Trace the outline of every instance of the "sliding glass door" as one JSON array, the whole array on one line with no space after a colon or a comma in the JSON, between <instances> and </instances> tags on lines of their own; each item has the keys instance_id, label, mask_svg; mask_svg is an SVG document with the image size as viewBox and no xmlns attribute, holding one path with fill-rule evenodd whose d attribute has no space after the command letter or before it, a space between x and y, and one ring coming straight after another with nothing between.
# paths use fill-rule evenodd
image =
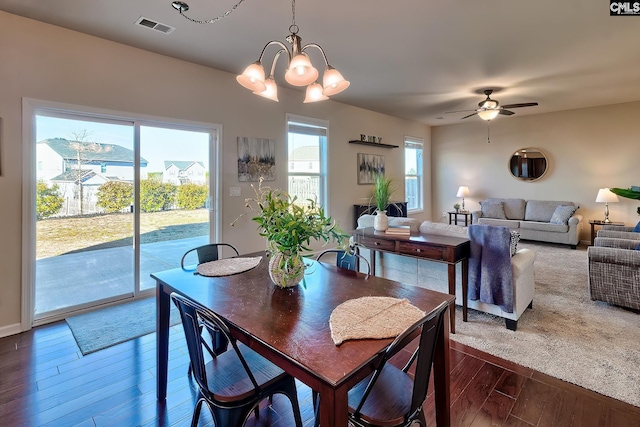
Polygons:
<instances>
[{"instance_id":1,"label":"sliding glass door","mask_svg":"<svg viewBox=\"0 0 640 427\"><path fill-rule=\"evenodd\" d=\"M213 237L213 179L211 165L215 163L214 148L218 129L158 122L145 122L37 107L34 114L32 163L34 170L32 212L34 220L32 310L33 323L44 323L87 308L152 293L155 285L148 275L152 272L178 267L183 253L193 247L208 243Z\"/></svg>"}]
</instances>

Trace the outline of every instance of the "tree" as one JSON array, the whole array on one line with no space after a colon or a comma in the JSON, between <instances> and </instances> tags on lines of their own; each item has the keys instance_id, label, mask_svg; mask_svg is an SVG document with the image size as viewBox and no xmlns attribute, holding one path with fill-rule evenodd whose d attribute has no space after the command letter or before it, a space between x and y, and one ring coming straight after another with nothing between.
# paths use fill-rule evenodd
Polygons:
<instances>
[{"instance_id":1,"label":"tree","mask_svg":"<svg viewBox=\"0 0 640 427\"><path fill-rule=\"evenodd\" d=\"M36 185L36 215L38 220L40 220L49 217L58 213L62 207L65 199L59 194L59 188L57 184L50 187L43 181L39 180Z\"/></svg>"},{"instance_id":2,"label":"tree","mask_svg":"<svg viewBox=\"0 0 640 427\"><path fill-rule=\"evenodd\" d=\"M177 190L176 186L172 184L160 182L154 179L140 180L140 207L142 212L155 212L163 210L168 210L175 201L175 198Z\"/></svg>"},{"instance_id":3,"label":"tree","mask_svg":"<svg viewBox=\"0 0 640 427\"><path fill-rule=\"evenodd\" d=\"M98 190L97 197L97 203L105 212L110 213L118 212L127 207L133 204L133 184L121 181L110 181L101 185Z\"/></svg>"},{"instance_id":4,"label":"tree","mask_svg":"<svg viewBox=\"0 0 640 427\"><path fill-rule=\"evenodd\" d=\"M193 183L187 183L179 186L177 190L177 204L180 209L196 209L204 207L208 196L208 187L205 185L200 185Z\"/></svg>"}]
</instances>

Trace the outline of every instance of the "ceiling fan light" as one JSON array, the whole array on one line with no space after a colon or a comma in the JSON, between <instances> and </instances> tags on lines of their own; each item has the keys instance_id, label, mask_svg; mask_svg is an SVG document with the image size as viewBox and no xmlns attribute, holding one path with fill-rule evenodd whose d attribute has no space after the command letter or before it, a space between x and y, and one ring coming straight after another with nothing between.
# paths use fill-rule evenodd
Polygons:
<instances>
[{"instance_id":1,"label":"ceiling fan light","mask_svg":"<svg viewBox=\"0 0 640 427\"><path fill-rule=\"evenodd\" d=\"M323 88L319 83L315 82L315 83L309 85L306 90L306 95L303 103L309 103L316 102L329 99L323 92Z\"/></svg>"},{"instance_id":2,"label":"ceiling fan light","mask_svg":"<svg viewBox=\"0 0 640 427\"><path fill-rule=\"evenodd\" d=\"M271 76L264 81L266 89L260 92L254 91L253 93L266 98L274 101L279 102L277 94L277 86L273 77Z\"/></svg>"},{"instance_id":3,"label":"ceiling fan light","mask_svg":"<svg viewBox=\"0 0 640 427\"><path fill-rule=\"evenodd\" d=\"M237 82L246 88L254 92L262 92L266 90L265 79L265 74L264 69L259 60L247 67L242 74L236 77Z\"/></svg>"},{"instance_id":4,"label":"ceiling fan light","mask_svg":"<svg viewBox=\"0 0 640 427\"><path fill-rule=\"evenodd\" d=\"M483 109L479 111L478 112L478 116L483 120L488 121L493 119L499 114L500 110L498 109Z\"/></svg>"},{"instance_id":5,"label":"ceiling fan light","mask_svg":"<svg viewBox=\"0 0 640 427\"><path fill-rule=\"evenodd\" d=\"M288 69L285 74L285 80L290 84L296 86L304 86L315 82L319 74L318 70L312 65L308 57L303 54L297 54L291 61Z\"/></svg>"},{"instance_id":6,"label":"ceiling fan light","mask_svg":"<svg viewBox=\"0 0 640 427\"><path fill-rule=\"evenodd\" d=\"M327 96L331 96L339 93L343 91L350 86L350 81L346 81L339 71L332 67L327 67L324 73L323 78L323 93Z\"/></svg>"}]
</instances>

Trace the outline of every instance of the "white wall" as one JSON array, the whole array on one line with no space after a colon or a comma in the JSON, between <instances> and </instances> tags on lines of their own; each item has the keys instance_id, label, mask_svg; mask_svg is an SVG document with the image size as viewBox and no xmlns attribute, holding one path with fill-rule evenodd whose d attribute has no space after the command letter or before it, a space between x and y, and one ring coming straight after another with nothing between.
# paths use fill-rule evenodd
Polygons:
<instances>
[{"instance_id":1,"label":"white wall","mask_svg":"<svg viewBox=\"0 0 640 427\"><path fill-rule=\"evenodd\" d=\"M244 253L265 248L252 223L232 229L229 224L244 210L244 197L250 196L250 185L237 181L237 136L268 138L276 139L276 181L269 183L274 187L286 188L286 112L329 121L329 211L347 231L352 227L352 205L368 197L371 186L357 185L356 165L358 152L386 155L388 173L399 181L399 192L403 193L403 149L372 148L346 143L363 133L382 136L385 142L402 145L404 134L425 139L425 166L430 165L430 128L424 124L403 120L330 101L303 105L304 92L279 88L280 103L276 103L254 95L237 84L234 75L191 63L133 48L6 13L0 11L0 51L3 61L0 71L0 164L1 168L0 185L0 235L2 239L2 255L0 259L0 336L20 322L21 282L21 253L22 123L21 110L23 97L147 115L223 125L221 160L223 167L221 175L222 234L219 238L235 245ZM242 186L242 197L228 197L230 186ZM431 184L427 177L425 199L429 202Z\"/></svg>"},{"instance_id":2,"label":"white wall","mask_svg":"<svg viewBox=\"0 0 640 427\"><path fill-rule=\"evenodd\" d=\"M627 188L640 182L640 102L630 103L527 116L513 116L496 118L491 124L491 142L487 144L487 123L477 118L470 118L463 124L432 128L432 183L433 187L432 216L439 219L443 211L450 210L459 199L455 197L458 186L467 184L472 195L464 200L469 210L479 210L478 202L487 197L502 197L547 200L573 201L581 207L578 211L584 218L584 225L580 236L581 240L589 240L589 219L604 219L604 204L594 203L599 188L608 187ZM517 149L535 147L546 153L550 168L542 179L532 182L518 181L510 175L507 167L509 159ZM640 201L620 198L620 203L610 204L610 219L635 225L640 218L635 213Z\"/></svg>"}]
</instances>

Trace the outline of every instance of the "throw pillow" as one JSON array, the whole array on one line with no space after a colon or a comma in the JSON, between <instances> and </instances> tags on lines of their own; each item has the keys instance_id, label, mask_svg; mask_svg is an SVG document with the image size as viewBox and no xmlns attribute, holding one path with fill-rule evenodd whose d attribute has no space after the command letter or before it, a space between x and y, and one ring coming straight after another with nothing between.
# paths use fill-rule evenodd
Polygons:
<instances>
[{"instance_id":1,"label":"throw pillow","mask_svg":"<svg viewBox=\"0 0 640 427\"><path fill-rule=\"evenodd\" d=\"M504 203L501 201L480 201L482 217L488 218L501 219L507 219L504 210Z\"/></svg>"},{"instance_id":2,"label":"throw pillow","mask_svg":"<svg viewBox=\"0 0 640 427\"><path fill-rule=\"evenodd\" d=\"M564 205L560 205L556 207L556 208L550 220L550 224L560 224L564 225L568 224L568 221L575 212L579 207L578 206Z\"/></svg>"},{"instance_id":3,"label":"throw pillow","mask_svg":"<svg viewBox=\"0 0 640 427\"><path fill-rule=\"evenodd\" d=\"M520 239L520 234L518 231L512 230L510 233L510 250L511 256L515 255L517 251L517 245Z\"/></svg>"},{"instance_id":4,"label":"throw pillow","mask_svg":"<svg viewBox=\"0 0 640 427\"><path fill-rule=\"evenodd\" d=\"M636 225L633 230L633 232L640 232L640 220Z\"/></svg>"}]
</instances>

